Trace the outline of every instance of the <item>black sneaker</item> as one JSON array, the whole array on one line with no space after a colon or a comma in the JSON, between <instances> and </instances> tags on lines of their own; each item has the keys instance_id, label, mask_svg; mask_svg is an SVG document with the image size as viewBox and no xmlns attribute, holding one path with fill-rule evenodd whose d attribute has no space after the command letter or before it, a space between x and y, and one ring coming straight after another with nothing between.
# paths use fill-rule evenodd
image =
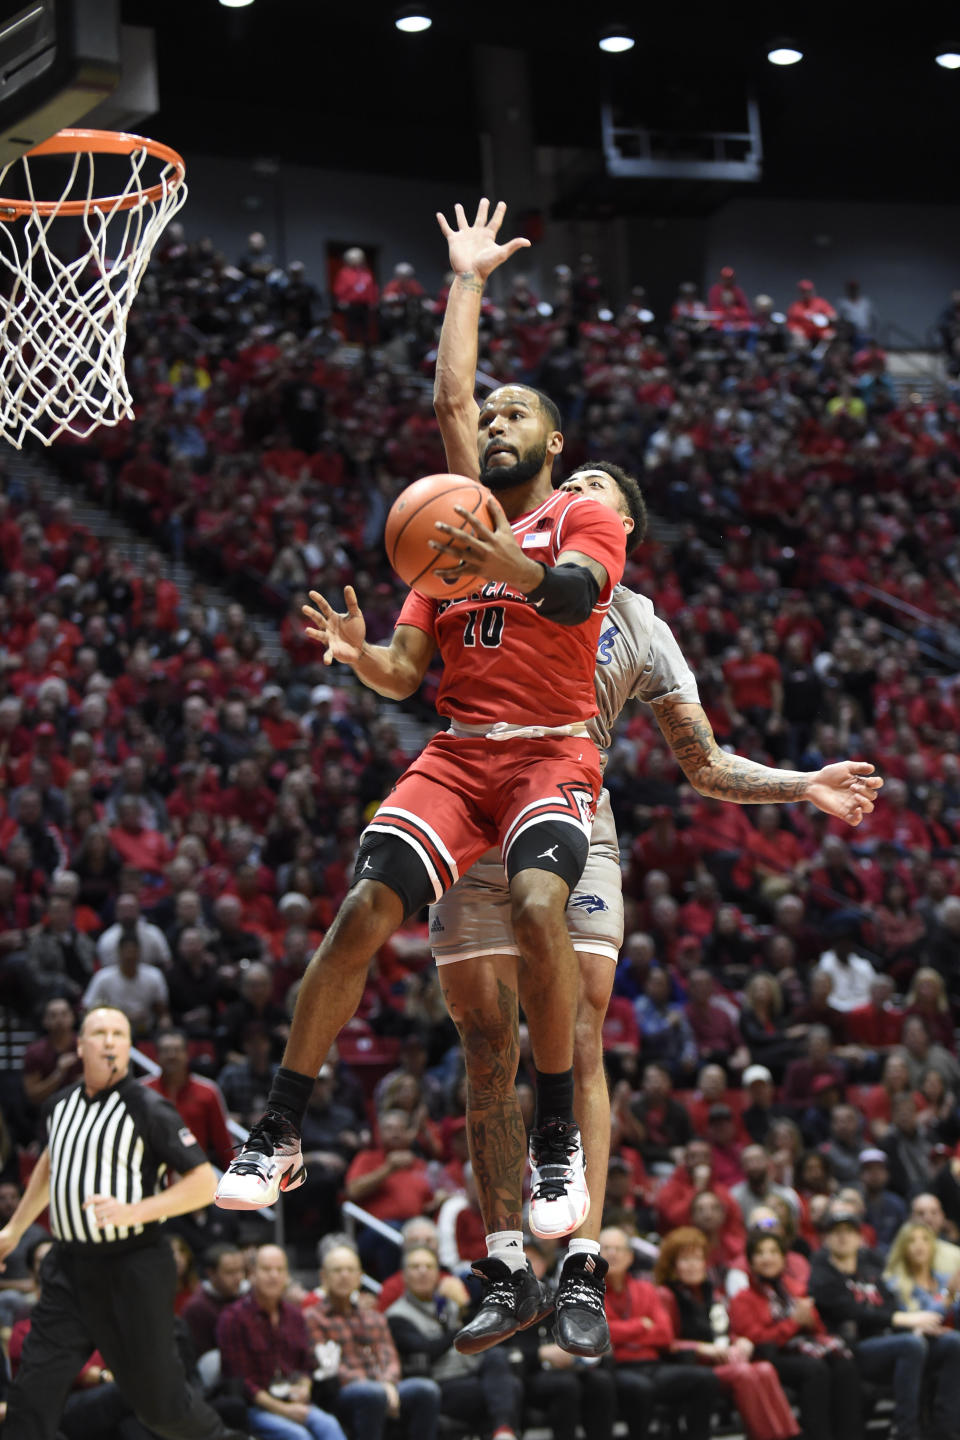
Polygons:
<instances>
[{"instance_id":1,"label":"black sneaker","mask_svg":"<svg viewBox=\"0 0 960 1440\"><path fill-rule=\"evenodd\" d=\"M474 1263L471 1270L483 1280L483 1293L480 1307L473 1319L459 1331L454 1340L455 1350L466 1355L480 1353L545 1318L553 1310L553 1303L544 1285L536 1278L528 1262L523 1269L512 1271L503 1261L488 1256Z\"/></svg>"},{"instance_id":2,"label":"black sneaker","mask_svg":"<svg viewBox=\"0 0 960 1440\"><path fill-rule=\"evenodd\" d=\"M575 1355L595 1357L604 1355L610 1349L610 1337L604 1302L607 1262L598 1255L576 1253L567 1257L562 1268L555 1299L555 1337L560 1348Z\"/></svg>"},{"instance_id":3,"label":"black sneaker","mask_svg":"<svg viewBox=\"0 0 960 1440\"><path fill-rule=\"evenodd\" d=\"M276 1204L281 1190L292 1190L303 1184L306 1178L299 1132L285 1117L274 1111L268 1111L251 1129L244 1145L221 1178L215 1196L215 1203L220 1209L251 1210Z\"/></svg>"}]
</instances>

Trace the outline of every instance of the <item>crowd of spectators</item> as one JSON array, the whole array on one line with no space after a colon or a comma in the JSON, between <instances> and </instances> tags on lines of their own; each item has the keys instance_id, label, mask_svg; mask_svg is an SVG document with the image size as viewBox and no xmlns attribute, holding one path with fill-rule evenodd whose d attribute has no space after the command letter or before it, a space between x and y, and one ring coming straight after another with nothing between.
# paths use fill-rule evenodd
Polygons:
<instances>
[{"instance_id":1,"label":"crowd of spectators","mask_svg":"<svg viewBox=\"0 0 960 1440\"><path fill-rule=\"evenodd\" d=\"M639 286L619 305L588 256L550 276L543 296L519 273L483 309L481 372L538 384L564 412L564 469L601 456L640 474L653 514L675 527L630 556L625 583L652 596L689 657L719 741L759 760L803 768L862 755L887 777L881 803L855 832L803 806L740 808L696 795L683 780L645 707L627 706L605 771L622 839L627 930L605 1033L614 1129L603 1254L610 1264L613 1365L571 1366L544 1332L486 1368L459 1367L449 1339L471 1293L461 1277L484 1240L465 1149L463 1067L431 967L424 917L413 920L377 958L358 1015L319 1074L303 1132L310 1180L284 1202L295 1259L311 1237L337 1229L344 1197L415 1235L403 1251L366 1230L359 1259L405 1312L390 1321L398 1356L337 1410L361 1440L378 1435L377 1415L414 1413L425 1436L438 1413L478 1415L478 1394L500 1397L486 1424L509 1435L531 1405L564 1440L582 1417L590 1440L606 1440L619 1402L636 1438L684 1370L687 1430L700 1431L718 1405L735 1403L752 1440L785 1440L797 1431L778 1386L800 1404L803 1432L853 1432L863 1413L843 1410L845 1364L872 1370L843 1309L805 1300L807 1277L858 1233L875 1265L919 1273L903 1224L937 1235L924 1284L952 1297L960 1267L960 1072L955 1043L960 966L960 694L957 689L960 406L951 388L925 401L897 391L874 333L872 305L852 286L834 308L805 280L783 314L724 270L704 301L684 283L668 317L653 318ZM428 296L406 265L380 291L360 250L348 253L328 302L298 264L276 265L257 235L235 263L171 225L147 274L129 328L127 367L138 418L52 452L65 486L55 501L22 474L5 476L0 501L0 1008L8 1068L0 1072L1 1152L12 1200L36 1153L43 1100L77 1076L76 1017L94 999L121 1006L161 1072L153 1079L219 1165L232 1151L227 1116L243 1125L259 1114L282 1048L299 977L348 888L359 829L408 760L377 697L324 668L300 621L306 589L356 585L373 639L388 634L403 592L382 556L382 522L397 491L418 475L444 469L430 386L446 291ZM139 565L73 514L70 486L117 512L236 600L215 606L201 581L179 588L159 548ZM901 1324L890 1310L859 1338L907 1340L944 1374L945 1326ZM0 1317L22 1320L34 1286L25 1246L0 1280ZM307 1315L310 1345L343 1308L330 1258ZM249 1263L268 1314L288 1292L283 1251ZM334 1375L304 1389L301 1360L291 1361L298 1425ZM184 1229L184 1243L203 1252L224 1215ZM223 1346L227 1375L258 1322L254 1315ZM255 613L278 626L282 655L268 660ZM801 1370L803 1357L824 1360L836 1394ZM414 709L428 720L437 679L429 675ZM528 1112L533 1096L525 1060L518 1081ZM755 1348L785 1351L760 1372ZM548 1271L555 1257L533 1246L530 1259ZM658 1290L634 1271L656 1264Z\"/></svg>"}]
</instances>

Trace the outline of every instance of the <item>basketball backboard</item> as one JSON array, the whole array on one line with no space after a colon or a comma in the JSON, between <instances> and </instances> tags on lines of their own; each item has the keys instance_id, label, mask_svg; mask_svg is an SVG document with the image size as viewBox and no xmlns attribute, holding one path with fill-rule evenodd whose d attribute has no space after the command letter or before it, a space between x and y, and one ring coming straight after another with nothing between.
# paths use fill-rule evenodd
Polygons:
<instances>
[{"instance_id":1,"label":"basketball backboard","mask_svg":"<svg viewBox=\"0 0 960 1440\"><path fill-rule=\"evenodd\" d=\"M0 0L0 165L8 163L61 129L74 125L117 89L121 68L119 0Z\"/></svg>"}]
</instances>

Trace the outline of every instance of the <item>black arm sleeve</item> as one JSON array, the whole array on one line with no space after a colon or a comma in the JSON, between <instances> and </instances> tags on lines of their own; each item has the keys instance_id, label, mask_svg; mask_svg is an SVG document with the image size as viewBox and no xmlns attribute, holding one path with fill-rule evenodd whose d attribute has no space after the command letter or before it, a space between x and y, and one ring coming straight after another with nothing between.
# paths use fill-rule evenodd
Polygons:
<instances>
[{"instance_id":1,"label":"black arm sleeve","mask_svg":"<svg viewBox=\"0 0 960 1440\"><path fill-rule=\"evenodd\" d=\"M556 567L544 567L544 576L539 585L526 597L538 607L542 616L561 625L572 626L584 623L591 614L599 595L599 585L593 574L584 566L566 563Z\"/></svg>"}]
</instances>

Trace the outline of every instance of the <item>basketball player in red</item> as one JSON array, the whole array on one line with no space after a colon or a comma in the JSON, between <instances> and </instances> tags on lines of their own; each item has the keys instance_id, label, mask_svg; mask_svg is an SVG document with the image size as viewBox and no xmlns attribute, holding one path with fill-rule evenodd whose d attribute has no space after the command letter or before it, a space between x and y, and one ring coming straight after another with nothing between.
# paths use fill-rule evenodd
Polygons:
<instances>
[{"instance_id":1,"label":"basketball player in red","mask_svg":"<svg viewBox=\"0 0 960 1440\"><path fill-rule=\"evenodd\" d=\"M596 748L587 738L586 722L597 710L593 681L598 632L623 569L628 520L583 495L553 491L550 471L563 443L553 402L524 386L508 386L487 401L480 422L481 479L502 498L491 502L489 524L471 518L471 540L452 549L439 526L436 547L479 577L474 593L441 603L410 593L389 646L369 646L354 590L347 588L344 616L316 596L326 659L344 659L366 685L394 699L415 693L437 648L446 665L437 708L450 722L403 775L361 837L354 885L302 981L283 1065L274 1080L267 1110L220 1182L216 1201L225 1208L260 1208L305 1178L298 1127L327 1049L359 1004L370 959L407 917L438 898L490 845L499 844L510 886L512 921L522 955L518 988L530 1030L537 1080L537 1111L529 1145L534 1187L529 1223L540 1236L561 1238L580 1226L589 1209L582 1145L573 1110L573 1045L579 974L564 915L567 901L585 863L601 778ZM526 1138L519 1124L492 1138L487 1153L494 1186L501 1171L510 1194L525 1164ZM529 1269L509 1270L517 1329L545 1311L545 1293ZM501 1243L521 1249L520 1215Z\"/></svg>"},{"instance_id":2,"label":"basketball player in red","mask_svg":"<svg viewBox=\"0 0 960 1440\"><path fill-rule=\"evenodd\" d=\"M773 769L719 750L701 706L695 679L672 635L646 598L619 586L598 647L596 681L599 711L589 728L596 744L607 748L617 714L631 695L649 702L663 733L694 789L738 804L806 799L855 826L872 808L880 780L864 762L843 762L809 774ZM518 947L509 930L509 907L499 855L491 851L431 909L431 941L448 1007L461 1036L468 1081L468 1138L485 1220L489 1255L512 1256L498 1248L505 1215L520 1210L523 1193L489 1189L486 1149L495 1130L509 1128L517 1103L514 1085L519 1044L517 1006ZM567 906L568 923L581 971L576 1054L577 1105L587 1155L592 1211L571 1241L555 1295L557 1343L574 1354L598 1356L610 1346L603 1299L605 1263L599 1254L600 1209L609 1151L609 1101L602 1059L602 1028L623 933L619 847L608 802L598 810L587 867ZM460 209L455 232L439 216L455 277L439 347L435 401L450 470L466 475L479 475L476 435L480 421L480 463L492 408L519 388L512 385L494 393L480 411L474 399L481 294L486 277L511 253L495 241L505 213L501 205L488 222L485 203L470 227ZM630 547L643 538L646 517L638 484L615 465L584 463L562 488L593 495L623 518ZM458 1349L472 1354L500 1340L511 1324L509 1288L499 1285L485 1288L483 1305L455 1340Z\"/></svg>"}]
</instances>

